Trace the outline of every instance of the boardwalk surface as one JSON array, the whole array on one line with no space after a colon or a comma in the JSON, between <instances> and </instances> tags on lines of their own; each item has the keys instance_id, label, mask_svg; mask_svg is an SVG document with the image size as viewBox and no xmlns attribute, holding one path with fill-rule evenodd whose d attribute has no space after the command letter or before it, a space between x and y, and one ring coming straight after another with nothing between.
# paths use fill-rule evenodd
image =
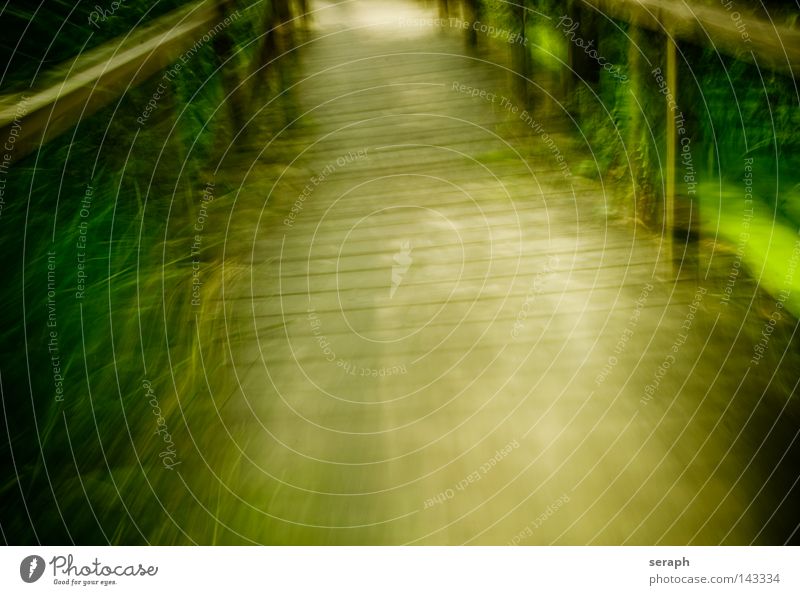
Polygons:
<instances>
[{"instance_id":1,"label":"boardwalk surface","mask_svg":"<svg viewBox=\"0 0 800 595\"><path fill-rule=\"evenodd\" d=\"M772 374L748 365L758 329L721 303L719 289L701 275L677 282L669 273L658 240L606 218L607 189L572 172L580 161L592 156L566 114L539 100L526 116L514 94L505 48L483 45L471 51L461 32L424 22L438 14L420 2L316 4L312 35L290 58L295 66L284 96L264 106L214 178L219 193L210 209L202 243L220 266L204 268L203 311L197 316L199 375L208 388L183 411L195 453L187 452L171 498L186 503L171 513L192 539L219 543L404 544L750 543L790 534L769 520L792 484L793 435L779 415L792 387L765 388ZM168 527L164 539L186 539Z\"/></svg>"}]
</instances>

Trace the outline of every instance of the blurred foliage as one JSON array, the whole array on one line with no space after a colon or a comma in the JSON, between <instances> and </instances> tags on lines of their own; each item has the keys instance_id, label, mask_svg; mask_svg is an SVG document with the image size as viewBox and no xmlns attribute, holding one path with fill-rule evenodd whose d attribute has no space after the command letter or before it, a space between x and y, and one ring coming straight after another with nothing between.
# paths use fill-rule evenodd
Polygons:
<instances>
[{"instance_id":1,"label":"blurred foliage","mask_svg":"<svg viewBox=\"0 0 800 595\"><path fill-rule=\"evenodd\" d=\"M129 146L135 119L159 83L159 74L12 167L6 185L7 203L0 218L0 239L6 283L0 284L0 333L4 346L17 346L20 366L3 368L4 424L9 427L18 483L7 481L0 488L5 509L2 528L19 542L139 543L176 533L154 492L131 489L154 470L152 427L130 427L129 419L151 416L135 373L162 369L161 405L172 421L181 419L179 393L191 402L201 381L194 328L174 300L189 293L188 224L193 220L204 183L213 180L209 164L232 128L229 111L219 108L226 89L213 44L206 44L172 82L156 113ZM745 262L769 290L776 291L800 221L800 114L794 83L787 77L686 44L679 82L706 224L720 238L735 243L741 229L743 158L754 157L754 197L758 202ZM663 48L657 35L641 34L638 74L632 70L628 25L595 18L590 30L599 52L630 77L624 84L603 71L576 82L565 67L572 47L550 20L529 11L525 23L532 70L545 69L565 80L564 105L576 119L586 140L583 163L573 171L602 178L621 190L616 204L604 205L612 212L657 226L663 189L665 106L646 64L663 65ZM3 92L35 84L47 69L126 33L142 23L186 3L182 0L125 1L96 29L87 22L92 11L112 5L102 1L12 0L3 7ZM244 16L228 28L236 56L229 66L242 78L257 48L269 2L244 11L251 3L236 1ZM50 252L55 256L57 326L66 394L63 404L54 402L47 328L47 265ZM502 0L481 1L480 19L512 31L520 30L517 13ZM89 223L86 298L76 302L76 243L81 222ZM550 16L560 16L571 4L556 0L526 0L525 6ZM26 505L42 513L36 524L43 533L33 534L30 522L18 514ZM89 219L82 218L79 205L89 186L93 193ZM98 522L66 525L61 518L92 519ZM778 12L786 23L796 18L795 11ZM75 499L63 499L64 481ZM95 510L81 493L92 491ZM218 181L215 192L222 197L227 190Z\"/></svg>"},{"instance_id":2,"label":"blurred foliage","mask_svg":"<svg viewBox=\"0 0 800 595\"><path fill-rule=\"evenodd\" d=\"M681 163L678 146L676 195L684 210L693 196L700 209L704 236L716 243L735 245L741 232L744 203L744 158L753 158L753 194L755 214L746 264L763 286L772 290L783 282L780 271L797 238L800 219L800 102L795 81L791 77L721 53L714 47L679 42L677 112L683 116L697 188L695 193L681 178L689 169ZM583 175L602 179L613 191L601 211L661 229L664 213L667 106L652 70L658 67L666 72L665 37L649 30L636 31L628 23L614 20L576 2L549 0L526 0L526 29L529 41L531 76L541 78L543 71L558 74L563 82L561 108L573 116L586 143L580 150L584 157L573 169ZM796 26L799 8L779 2L736 2L743 19L768 18L777 25ZM496 0L482 1L482 19L513 30L519 19L506 3ZM574 36L597 47L597 52L628 79L623 82L604 69L570 38ZM558 23L562 15L580 26L568 35ZM719 7L719 3L707 0L706 5ZM800 280L795 281L794 290L800 291Z\"/></svg>"},{"instance_id":3,"label":"blurred foliage","mask_svg":"<svg viewBox=\"0 0 800 595\"><path fill-rule=\"evenodd\" d=\"M180 426L181 411L203 387L193 314L187 306L191 290L191 237L205 183L214 182L213 164L231 140L232 113L224 99L230 80L243 80L259 48L270 3L245 10L252 3L236 0L242 16L225 29L236 55L223 69L213 41L205 44L167 85L167 91L143 127L135 122L163 77L159 73L13 165L5 176L5 205L0 216L0 245L5 283L0 284L0 336L5 347L16 346L15 365L2 367L3 420L10 437L0 447L0 458L14 461L13 474L0 488L3 530L17 543L147 543L147 537L167 542L181 531L159 501L164 496L141 484L157 474L164 485L155 420L140 383L150 375L170 431L188 449L191 440ZM12 2L2 18L7 35L2 44L9 64L3 90L38 82L48 67L135 28L144 14L149 20L183 2L124 2L97 34L86 28L87 13L100 1L72 6L64 2ZM85 271L87 283L82 298L76 297L80 226L86 225ZM212 294L219 277L213 256L203 252L205 289ZM64 401L54 399L53 357L55 352L63 378ZM48 350L51 330L57 333L58 352ZM214 185L216 200L226 193L223 181ZM200 315L217 306L209 300L195 313ZM32 521L18 513L27 507L37 513ZM82 200L91 192L90 206L82 213ZM47 325L53 307L55 327ZM223 359L213 352L211 362Z\"/></svg>"},{"instance_id":4,"label":"blurred foliage","mask_svg":"<svg viewBox=\"0 0 800 595\"><path fill-rule=\"evenodd\" d=\"M119 8L114 9L111 0L10 0L1 10L4 34L0 42L0 58L6 65L1 82L3 88L30 86L35 83L37 75L49 68L114 38L127 33L137 26L187 3L187 0L117 0ZM95 26L89 19L93 12L101 15Z\"/></svg>"}]
</instances>

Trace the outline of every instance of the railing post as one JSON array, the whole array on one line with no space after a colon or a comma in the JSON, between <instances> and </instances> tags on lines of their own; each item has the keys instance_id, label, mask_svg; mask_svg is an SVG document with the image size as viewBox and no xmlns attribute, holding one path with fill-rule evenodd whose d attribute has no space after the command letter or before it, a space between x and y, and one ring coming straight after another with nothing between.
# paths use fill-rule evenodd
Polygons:
<instances>
[{"instance_id":1,"label":"railing post","mask_svg":"<svg viewBox=\"0 0 800 595\"><path fill-rule=\"evenodd\" d=\"M514 23L518 28L519 41L513 44L512 49L514 70L519 76L515 77L516 83L516 89L520 100L527 110L531 105L530 88L527 80L531 78L530 57L530 51L528 47L526 31L527 25L527 11L523 1L521 4L512 4L512 9L514 16Z\"/></svg>"},{"instance_id":2,"label":"railing post","mask_svg":"<svg viewBox=\"0 0 800 595\"><path fill-rule=\"evenodd\" d=\"M587 8L581 0L572 0L567 4L566 15L570 20L566 22L572 24L568 27L570 34L569 38L580 38L585 43L593 43L596 49L600 43L594 9ZM568 61L572 69L574 77L586 83L595 84L599 82L601 68L597 61L593 59L573 41L569 41L567 45L568 51Z\"/></svg>"},{"instance_id":3,"label":"railing post","mask_svg":"<svg viewBox=\"0 0 800 595\"><path fill-rule=\"evenodd\" d=\"M676 43L668 29L665 34L666 82L667 88L673 99L673 103L666 101L665 111L666 121L665 139L666 143L665 176L665 197L664 204L663 233L662 239L665 250L665 256L671 271L674 264L674 243L675 223L674 219L675 207L675 193L677 142L676 129L674 119L678 103L677 70L677 50Z\"/></svg>"},{"instance_id":4,"label":"railing post","mask_svg":"<svg viewBox=\"0 0 800 595\"><path fill-rule=\"evenodd\" d=\"M470 25L467 31L467 44L474 48L477 44L477 32L474 27L475 22L478 20L479 8L479 0L464 0L463 6L465 21Z\"/></svg>"},{"instance_id":5,"label":"railing post","mask_svg":"<svg viewBox=\"0 0 800 595\"><path fill-rule=\"evenodd\" d=\"M233 132L232 137L242 129L246 112L246 104L244 90L242 86L242 79L237 74L236 62L232 61L220 68L220 74L229 105ZM220 66L233 55L234 43L226 27L214 39L214 49ZM217 5L218 24L222 22L228 17L235 13L235 8L232 0L221 0Z\"/></svg>"},{"instance_id":6,"label":"railing post","mask_svg":"<svg viewBox=\"0 0 800 595\"><path fill-rule=\"evenodd\" d=\"M628 77L627 112L627 132L625 141L626 145L627 159L630 170L631 187L630 204L625 204L624 208L631 211L631 215L635 225L645 224L647 220L647 192L642 183L644 169L638 156L645 151L641 138L642 128L642 119L637 99L643 86L642 61L640 56L642 40L642 31L638 24L634 14L628 32L629 42L627 54Z\"/></svg>"},{"instance_id":7,"label":"railing post","mask_svg":"<svg viewBox=\"0 0 800 595\"><path fill-rule=\"evenodd\" d=\"M251 77L249 87L250 106L256 105L264 99L264 90L269 89L268 76L265 66L271 62L276 61L269 70L278 80L275 85L277 89L276 94L287 88L288 80L285 70L284 60L289 57L289 50L293 42L292 35L291 11L287 0L274 0L266 4L262 27L263 35L258 48L250 62L247 73ZM287 122L293 118L292 114L287 114ZM277 60L282 54L287 54L283 59ZM291 113L291 100L288 110Z\"/></svg>"},{"instance_id":8,"label":"railing post","mask_svg":"<svg viewBox=\"0 0 800 595\"><path fill-rule=\"evenodd\" d=\"M599 82L600 74L600 67L596 60L591 59L585 50L577 44L592 43L595 49L599 43L599 32L595 22L595 10L586 6L583 0L570 0L565 3L564 14L558 16L559 20L558 35L563 36L566 41L567 55L566 59L568 67L562 71L558 83L569 110L579 115L587 108L586 103L587 94L582 92L584 86L596 87ZM588 104L594 103L589 99ZM562 22L561 17L566 17Z\"/></svg>"},{"instance_id":9,"label":"railing post","mask_svg":"<svg viewBox=\"0 0 800 595\"><path fill-rule=\"evenodd\" d=\"M449 11L448 0L438 0L439 16L441 18L447 19L449 16Z\"/></svg>"}]
</instances>

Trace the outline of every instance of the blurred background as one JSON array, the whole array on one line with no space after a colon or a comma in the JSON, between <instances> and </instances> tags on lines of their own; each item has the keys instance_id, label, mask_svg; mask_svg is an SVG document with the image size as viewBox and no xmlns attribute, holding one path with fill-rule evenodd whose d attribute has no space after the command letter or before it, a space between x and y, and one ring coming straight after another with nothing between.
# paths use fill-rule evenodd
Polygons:
<instances>
[{"instance_id":1,"label":"blurred background","mask_svg":"<svg viewBox=\"0 0 800 595\"><path fill-rule=\"evenodd\" d=\"M797 318L800 314L800 97L795 76L800 62L799 6L794 2L619 0L297 0L9 1L1 7L3 71L0 81L0 312L3 481L0 485L0 534L6 544L609 544L785 544L800 540L800 470Z\"/></svg>"}]
</instances>

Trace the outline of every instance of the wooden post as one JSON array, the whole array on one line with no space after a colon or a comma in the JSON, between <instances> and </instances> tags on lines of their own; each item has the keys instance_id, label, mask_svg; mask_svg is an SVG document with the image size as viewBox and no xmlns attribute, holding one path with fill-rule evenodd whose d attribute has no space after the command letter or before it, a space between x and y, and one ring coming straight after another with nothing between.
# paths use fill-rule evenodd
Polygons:
<instances>
[{"instance_id":1,"label":"wooden post","mask_svg":"<svg viewBox=\"0 0 800 595\"><path fill-rule=\"evenodd\" d=\"M470 25L466 33L466 38L468 46L473 47L477 46L477 33L474 28L474 23L478 20L479 0L464 0L463 7L465 20Z\"/></svg>"},{"instance_id":2,"label":"wooden post","mask_svg":"<svg viewBox=\"0 0 800 595\"><path fill-rule=\"evenodd\" d=\"M671 271L674 264L674 256L673 251L675 222L674 221L676 168L677 140L676 129L674 123L674 112L673 107L668 100L665 107L666 119L666 128L665 135L666 143L665 188L663 236L665 255ZM666 36L666 81L668 90L672 97L676 107L678 102L677 71L677 46L668 30Z\"/></svg>"},{"instance_id":3,"label":"wooden post","mask_svg":"<svg viewBox=\"0 0 800 595\"><path fill-rule=\"evenodd\" d=\"M628 131L626 138L627 163L629 163L632 188L629 205L624 205L625 209L630 209L634 224L638 225L647 221L646 207L647 203L645 193L649 190L640 184L644 173L637 155L645 148L640 148L642 119L640 110L636 99L642 86L642 62L640 54L642 41L642 29L637 27L635 15L628 30L630 41L627 53L628 75L628 88L629 94L627 98Z\"/></svg>"},{"instance_id":4,"label":"wooden post","mask_svg":"<svg viewBox=\"0 0 800 595\"><path fill-rule=\"evenodd\" d=\"M567 4L567 15L573 23L570 27L575 26L575 30L568 35L568 59L578 83L585 82L593 85L599 83L601 67L597 60L590 57L585 50L577 46L578 38L584 43L593 43L596 49L599 45L599 29L595 12L591 9L586 7L582 1L576 0Z\"/></svg>"},{"instance_id":5,"label":"wooden post","mask_svg":"<svg viewBox=\"0 0 800 595\"><path fill-rule=\"evenodd\" d=\"M276 96L288 88L288 74L285 62L294 56L289 50L293 42L294 25L291 16L290 4L285 0L275 0L266 4L263 15L262 32L258 48L253 54L248 67L249 89L248 107L251 109L260 107L267 98ZM281 104L287 124L294 118L293 111L294 101L290 92L283 96Z\"/></svg>"},{"instance_id":6,"label":"wooden post","mask_svg":"<svg viewBox=\"0 0 800 595\"><path fill-rule=\"evenodd\" d=\"M557 34L566 40L567 58L568 68L560 74L559 86L563 93L563 98L573 113L579 114L587 107L579 104L585 95L576 91L586 86L596 88L599 82L601 68L597 61L593 59L578 44L585 44L592 43L596 50L600 41L599 37L600 31L597 25L595 11L585 6L583 0L570 0L566 3L565 12L568 20L563 23ZM595 103L589 100L589 104Z\"/></svg>"},{"instance_id":7,"label":"wooden post","mask_svg":"<svg viewBox=\"0 0 800 595\"><path fill-rule=\"evenodd\" d=\"M246 115L247 103L244 91L241 85L242 80L238 75L235 60L223 65L233 54L234 42L227 30L222 30L214 39L214 48L220 68L220 74L223 84L224 91L228 97L227 101L229 105L232 129L230 137L241 131ZM223 0L218 5L218 18L220 23L236 10L231 0Z\"/></svg>"},{"instance_id":8,"label":"wooden post","mask_svg":"<svg viewBox=\"0 0 800 595\"><path fill-rule=\"evenodd\" d=\"M273 5L268 3L265 9L262 26L263 35L258 48L251 59L247 74L252 77L250 87L251 97L256 96L260 94L266 83L266 73L261 69L278 55L277 35L275 29L277 22Z\"/></svg>"},{"instance_id":9,"label":"wooden post","mask_svg":"<svg viewBox=\"0 0 800 595\"><path fill-rule=\"evenodd\" d=\"M306 26L311 16L309 10L308 0L299 0L298 5L298 10L300 13L303 25Z\"/></svg>"},{"instance_id":10,"label":"wooden post","mask_svg":"<svg viewBox=\"0 0 800 595\"><path fill-rule=\"evenodd\" d=\"M519 76L515 76L517 92L520 100L527 110L531 107L530 88L527 80L531 78L530 59L530 53L527 42L526 30L527 24L527 11L524 5L520 4L513 4L512 8L515 24L519 28L518 33L520 41L515 42L512 47L513 63L513 67Z\"/></svg>"}]
</instances>

